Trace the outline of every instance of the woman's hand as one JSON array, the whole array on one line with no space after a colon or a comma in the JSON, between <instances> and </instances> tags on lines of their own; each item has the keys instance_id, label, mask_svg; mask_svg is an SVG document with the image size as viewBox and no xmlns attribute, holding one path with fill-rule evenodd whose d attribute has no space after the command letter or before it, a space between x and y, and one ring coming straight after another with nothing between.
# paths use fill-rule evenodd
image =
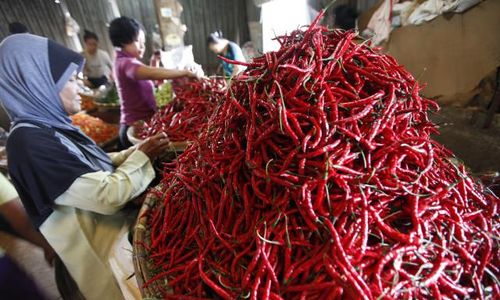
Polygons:
<instances>
[{"instance_id":1,"label":"woman's hand","mask_svg":"<svg viewBox=\"0 0 500 300\"><path fill-rule=\"evenodd\" d=\"M185 76L189 78L192 78L199 79L198 75L195 73L189 70L184 70L186 71L186 75Z\"/></svg>"},{"instance_id":2,"label":"woman's hand","mask_svg":"<svg viewBox=\"0 0 500 300\"><path fill-rule=\"evenodd\" d=\"M148 138L138 145L137 149L141 151L149 157L151 161L155 160L158 157L162 155L169 149L170 145L170 141L165 133L160 133L156 135Z\"/></svg>"},{"instance_id":3,"label":"woman's hand","mask_svg":"<svg viewBox=\"0 0 500 300\"><path fill-rule=\"evenodd\" d=\"M199 80L201 79L205 79L207 78L204 74L203 70L200 65L194 64L191 65L186 67L185 72L186 70L186 76L190 78L194 78Z\"/></svg>"}]
</instances>

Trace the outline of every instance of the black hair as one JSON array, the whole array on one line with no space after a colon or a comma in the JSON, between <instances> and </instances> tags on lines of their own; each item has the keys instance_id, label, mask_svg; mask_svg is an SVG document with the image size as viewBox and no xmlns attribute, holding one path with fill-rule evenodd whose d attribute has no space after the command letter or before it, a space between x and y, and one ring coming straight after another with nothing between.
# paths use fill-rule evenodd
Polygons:
<instances>
[{"instance_id":1,"label":"black hair","mask_svg":"<svg viewBox=\"0 0 500 300\"><path fill-rule=\"evenodd\" d=\"M207 39L207 45L213 44L217 44L220 40L224 38L223 35L222 31L218 30L217 31L210 33L209 37Z\"/></svg>"},{"instance_id":2,"label":"black hair","mask_svg":"<svg viewBox=\"0 0 500 300\"><path fill-rule=\"evenodd\" d=\"M97 41L99 40L97 34L96 34L93 32L86 30L84 30L83 40L86 41L90 39L95 39Z\"/></svg>"},{"instance_id":3,"label":"black hair","mask_svg":"<svg viewBox=\"0 0 500 300\"><path fill-rule=\"evenodd\" d=\"M113 46L118 47L122 47L123 45L131 43L135 41L141 29L143 29L141 24L136 20L132 18L126 17L120 17L115 19L110 23L109 30L109 36Z\"/></svg>"},{"instance_id":4,"label":"black hair","mask_svg":"<svg viewBox=\"0 0 500 300\"><path fill-rule=\"evenodd\" d=\"M354 9L347 5L339 5L339 6L335 8L335 23L336 27L340 28L345 30L354 29L356 25L356 19L358 16L357 12Z\"/></svg>"},{"instance_id":5,"label":"black hair","mask_svg":"<svg viewBox=\"0 0 500 300\"><path fill-rule=\"evenodd\" d=\"M26 33L28 32L28 28L23 24L19 22L13 22L9 24L8 25L9 33L12 34Z\"/></svg>"}]
</instances>

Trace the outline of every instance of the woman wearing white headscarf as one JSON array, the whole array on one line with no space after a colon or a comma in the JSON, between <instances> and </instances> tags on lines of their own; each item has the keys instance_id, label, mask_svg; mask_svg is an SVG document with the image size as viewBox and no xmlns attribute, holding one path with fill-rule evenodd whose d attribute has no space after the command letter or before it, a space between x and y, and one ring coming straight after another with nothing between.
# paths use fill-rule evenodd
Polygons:
<instances>
[{"instance_id":1,"label":"woman wearing white headscarf","mask_svg":"<svg viewBox=\"0 0 500 300\"><path fill-rule=\"evenodd\" d=\"M0 100L13 123L7 145L9 172L31 219L55 250L86 299L123 299L120 289L111 272L108 261L112 246L126 219L120 210L125 204L142 193L155 176L151 162L169 146L165 136L159 135L136 147L114 154L108 155L71 123L69 115L80 111L80 102L77 92L76 76L82 69L84 62L83 56L47 39L29 34L7 37L0 45Z\"/></svg>"}]
</instances>

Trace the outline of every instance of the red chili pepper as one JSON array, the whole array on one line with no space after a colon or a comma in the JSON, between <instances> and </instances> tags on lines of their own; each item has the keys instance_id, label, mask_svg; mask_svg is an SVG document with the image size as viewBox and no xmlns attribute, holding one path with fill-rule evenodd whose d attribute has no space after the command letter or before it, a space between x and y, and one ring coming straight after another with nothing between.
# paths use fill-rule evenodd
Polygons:
<instances>
[{"instance_id":1,"label":"red chili pepper","mask_svg":"<svg viewBox=\"0 0 500 300\"><path fill-rule=\"evenodd\" d=\"M233 297L222 288L210 279L208 277L204 272L202 266L202 260L203 256L198 259L198 263L199 273L203 282L207 284L211 289L224 299L232 299Z\"/></svg>"},{"instance_id":2,"label":"red chili pepper","mask_svg":"<svg viewBox=\"0 0 500 300\"><path fill-rule=\"evenodd\" d=\"M452 153L433 140L431 135L437 132L427 113L437 107L435 102L420 97L421 85L391 57L361 41L354 32L328 29L318 25L319 18L306 30L300 29L278 38L280 49L253 59L242 74L232 79L230 88L215 80L190 81L175 87L177 101L157 114L148 124L147 132L166 131L172 138L192 141L192 145L173 162L165 165L162 191L152 193L159 199L145 216L149 235L142 244L147 251L147 257L157 276L151 281L161 285L166 279L169 284L159 291L164 298L198 297L202 298L301 299L418 299L499 298L500 294L496 279L500 276L498 243L493 240L500 235L498 212L500 201L467 173L465 167L454 162Z\"/></svg>"}]
</instances>

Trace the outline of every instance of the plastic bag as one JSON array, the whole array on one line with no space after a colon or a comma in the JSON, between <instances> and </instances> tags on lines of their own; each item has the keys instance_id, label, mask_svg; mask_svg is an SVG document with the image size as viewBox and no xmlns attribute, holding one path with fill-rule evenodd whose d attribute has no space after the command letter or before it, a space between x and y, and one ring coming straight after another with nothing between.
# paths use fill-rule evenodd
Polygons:
<instances>
[{"instance_id":1,"label":"plastic bag","mask_svg":"<svg viewBox=\"0 0 500 300\"><path fill-rule=\"evenodd\" d=\"M195 62L193 53L192 48L192 44L187 46L183 46L177 47L171 50L161 52L161 60L162 64L165 68L170 69L182 70L187 69L196 74L200 77L204 76L204 72L201 66Z\"/></svg>"}]
</instances>

